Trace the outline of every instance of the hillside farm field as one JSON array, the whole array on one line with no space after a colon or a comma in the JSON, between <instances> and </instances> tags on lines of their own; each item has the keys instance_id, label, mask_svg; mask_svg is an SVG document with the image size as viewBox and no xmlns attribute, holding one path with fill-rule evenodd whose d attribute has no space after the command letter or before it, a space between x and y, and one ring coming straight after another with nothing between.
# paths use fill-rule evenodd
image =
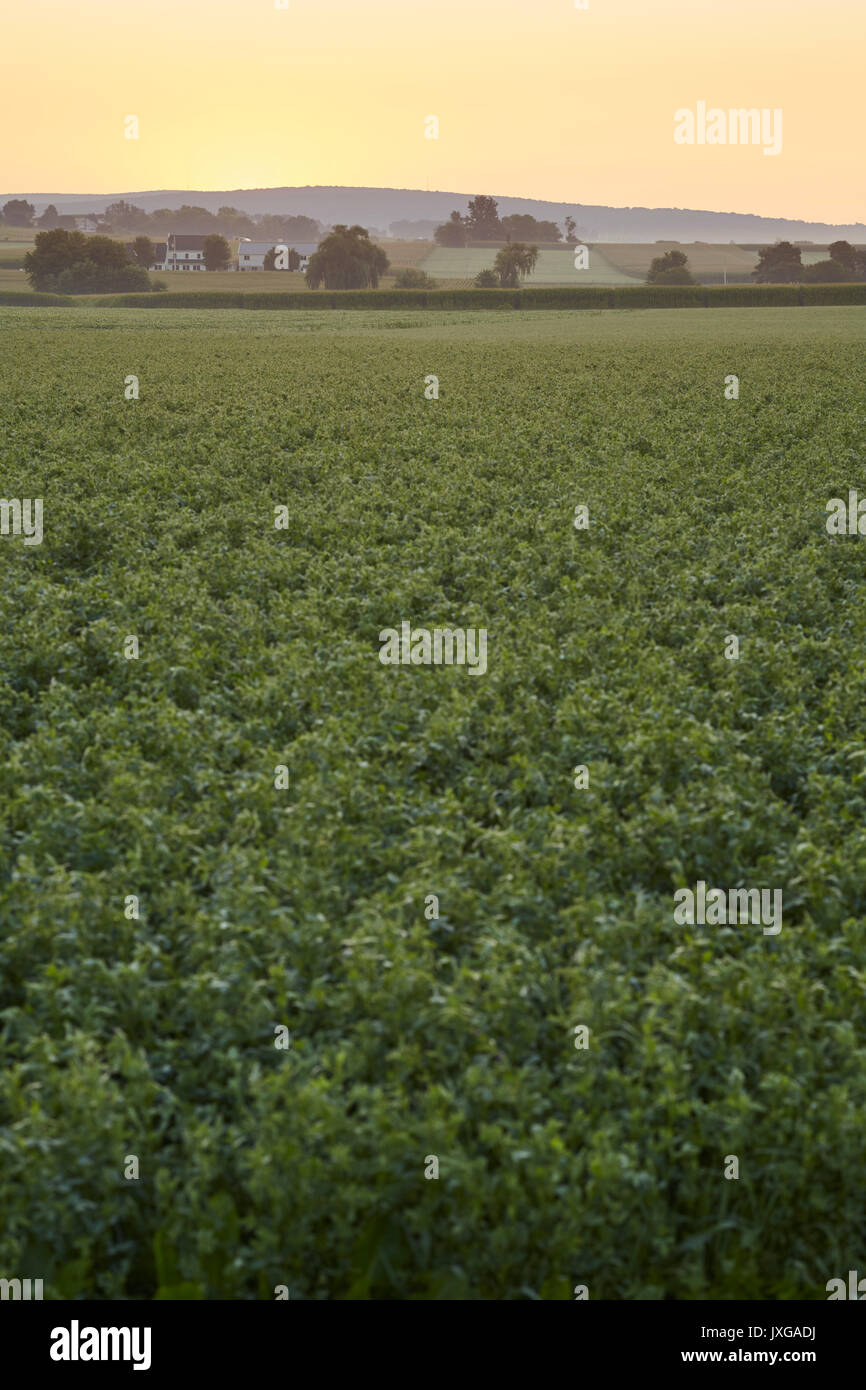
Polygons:
<instances>
[{"instance_id":1,"label":"hillside farm field","mask_svg":"<svg viewBox=\"0 0 866 1390\"><path fill-rule=\"evenodd\" d=\"M623 273L645 281L652 259L663 255L669 250L681 250L688 257L688 266L693 275L718 274L726 271L730 274L751 275L758 262L758 252L745 250L733 244L720 244L701 243L683 244L671 241L662 241L654 243L607 243L594 248ZM803 264L808 263L804 253Z\"/></svg>"},{"instance_id":2,"label":"hillside farm field","mask_svg":"<svg viewBox=\"0 0 866 1390\"><path fill-rule=\"evenodd\" d=\"M537 263L532 273L521 282L527 285L612 285L636 283L635 278L615 266L600 252L593 247L588 249L589 266L585 269L575 270L573 249L564 247L560 249L539 249ZM434 278L470 285L481 270L493 267L497 249L480 247L452 248L435 246L420 263L422 271Z\"/></svg>"},{"instance_id":3,"label":"hillside farm field","mask_svg":"<svg viewBox=\"0 0 866 1390\"><path fill-rule=\"evenodd\" d=\"M596 1299L826 1299L826 1281L863 1265L866 1099L866 540L826 532L826 501L862 484L866 427L866 308L562 313L140 310L0 309L0 457L4 498L44 498L43 543L0 535L0 1206L0 1267L45 1279L46 1297L270 1299L279 1284L295 1299L570 1299L579 1283ZM697 883L783 890L783 927L677 925L673 894ZM412 626L487 629L487 668L382 665L380 632ZM739 376L739 400L724 399L727 375Z\"/></svg>"}]
</instances>

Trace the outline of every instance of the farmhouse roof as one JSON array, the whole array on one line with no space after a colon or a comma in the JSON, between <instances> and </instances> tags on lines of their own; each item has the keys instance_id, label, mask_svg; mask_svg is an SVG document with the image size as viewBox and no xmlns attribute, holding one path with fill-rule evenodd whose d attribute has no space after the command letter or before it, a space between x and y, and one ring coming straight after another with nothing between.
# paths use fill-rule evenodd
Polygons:
<instances>
[{"instance_id":1,"label":"farmhouse roof","mask_svg":"<svg viewBox=\"0 0 866 1390\"><path fill-rule=\"evenodd\" d=\"M297 243L285 238L277 238L264 241L241 240L238 247L239 253L263 254L272 248L285 245L288 249L293 249L303 256L309 253L309 248L315 249L315 244L305 243Z\"/></svg>"},{"instance_id":2,"label":"farmhouse roof","mask_svg":"<svg viewBox=\"0 0 866 1390\"><path fill-rule=\"evenodd\" d=\"M203 250L205 237L202 235L195 235L177 234L169 233L169 240L175 250Z\"/></svg>"},{"instance_id":3,"label":"farmhouse roof","mask_svg":"<svg viewBox=\"0 0 866 1390\"><path fill-rule=\"evenodd\" d=\"M161 252L165 253L166 247L166 241L155 241L151 243L157 256ZM134 240L130 240L124 243L128 250L132 251L134 246Z\"/></svg>"},{"instance_id":4,"label":"farmhouse roof","mask_svg":"<svg viewBox=\"0 0 866 1390\"><path fill-rule=\"evenodd\" d=\"M154 261L161 261L165 259L167 247L165 242L156 241L152 243L154 256ZM134 251L134 242L130 241L125 243L126 250L132 254Z\"/></svg>"}]
</instances>

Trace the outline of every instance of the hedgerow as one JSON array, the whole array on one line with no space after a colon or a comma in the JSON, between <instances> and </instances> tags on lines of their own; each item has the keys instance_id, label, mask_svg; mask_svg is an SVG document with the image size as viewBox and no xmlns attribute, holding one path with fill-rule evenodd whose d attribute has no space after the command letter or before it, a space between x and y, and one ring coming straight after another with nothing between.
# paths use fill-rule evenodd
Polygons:
<instances>
[{"instance_id":1,"label":"hedgerow","mask_svg":"<svg viewBox=\"0 0 866 1390\"><path fill-rule=\"evenodd\" d=\"M710 307L789 307L803 304L803 287L796 285L768 284L751 285L708 286L704 291L706 304ZM823 302L819 296L813 302L817 304Z\"/></svg>"},{"instance_id":2,"label":"hedgerow","mask_svg":"<svg viewBox=\"0 0 866 1390\"><path fill-rule=\"evenodd\" d=\"M0 305L24 307L74 307L76 301L69 296L31 291L20 291L0 290Z\"/></svg>"},{"instance_id":3,"label":"hedgerow","mask_svg":"<svg viewBox=\"0 0 866 1390\"><path fill-rule=\"evenodd\" d=\"M807 305L841 305L866 304L866 283L840 283L820 285L804 284L801 288L801 302Z\"/></svg>"},{"instance_id":4,"label":"hedgerow","mask_svg":"<svg viewBox=\"0 0 866 1390\"><path fill-rule=\"evenodd\" d=\"M223 291L172 291L155 294L125 294L70 298L55 295L49 302L44 296L13 291L0 291L0 304L34 305L48 303L74 303L104 308L293 310L298 309L388 309L408 307L439 310L508 308L553 309L736 307L774 307L866 304L866 284L843 283L828 285L749 285L743 284L679 286L649 285L602 287L526 287L518 290L484 289L235 292Z\"/></svg>"}]
</instances>

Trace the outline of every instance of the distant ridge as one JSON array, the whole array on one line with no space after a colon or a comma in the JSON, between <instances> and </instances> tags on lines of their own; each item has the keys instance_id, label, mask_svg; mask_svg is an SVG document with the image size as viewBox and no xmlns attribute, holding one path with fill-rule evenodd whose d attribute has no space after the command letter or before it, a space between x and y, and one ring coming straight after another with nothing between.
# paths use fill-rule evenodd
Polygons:
<instances>
[{"instance_id":1,"label":"distant ridge","mask_svg":"<svg viewBox=\"0 0 866 1390\"><path fill-rule=\"evenodd\" d=\"M186 202L215 212L226 204L249 213L291 213L310 216L327 225L342 221L385 230L395 221L443 221L455 207L463 212L472 193L338 186L307 186L207 191L187 189L77 194L44 192L0 194L0 206L11 198L25 198L41 212L51 202L61 213L102 212L108 204L122 198L151 212L158 207L179 207ZM567 214L574 217L582 238L598 241L648 241L771 242L781 238L822 243L838 239L866 243L866 223L834 224L740 213L670 208L622 208L495 195L501 215L523 212L561 223Z\"/></svg>"}]
</instances>

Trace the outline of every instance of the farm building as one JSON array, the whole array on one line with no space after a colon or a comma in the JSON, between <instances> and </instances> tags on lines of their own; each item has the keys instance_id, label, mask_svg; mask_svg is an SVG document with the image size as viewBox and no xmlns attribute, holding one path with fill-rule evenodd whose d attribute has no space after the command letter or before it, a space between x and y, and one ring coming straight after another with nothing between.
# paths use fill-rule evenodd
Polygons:
<instances>
[{"instance_id":1,"label":"farm building","mask_svg":"<svg viewBox=\"0 0 866 1390\"><path fill-rule=\"evenodd\" d=\"M205 271L204 250L204 236L169 233L167 238L165 264L158 268L166 270L191 271Z\"/></svg>"},{"instance_id":2,"label":"farm building","mask_svg":"<svg viewBox=\"0 0 866 1390\"><path fill-rule=\"evenodd\" d=\"M265 254L275 246L289 244L272 241L256 241L244 239L239 242L238 255L238 270L263 269ZM309 256L316 248L314 244L305 244L294 244L288 249L295 249L301 257L301 270L305 270Z\"/></svg>"}]
</instances>

